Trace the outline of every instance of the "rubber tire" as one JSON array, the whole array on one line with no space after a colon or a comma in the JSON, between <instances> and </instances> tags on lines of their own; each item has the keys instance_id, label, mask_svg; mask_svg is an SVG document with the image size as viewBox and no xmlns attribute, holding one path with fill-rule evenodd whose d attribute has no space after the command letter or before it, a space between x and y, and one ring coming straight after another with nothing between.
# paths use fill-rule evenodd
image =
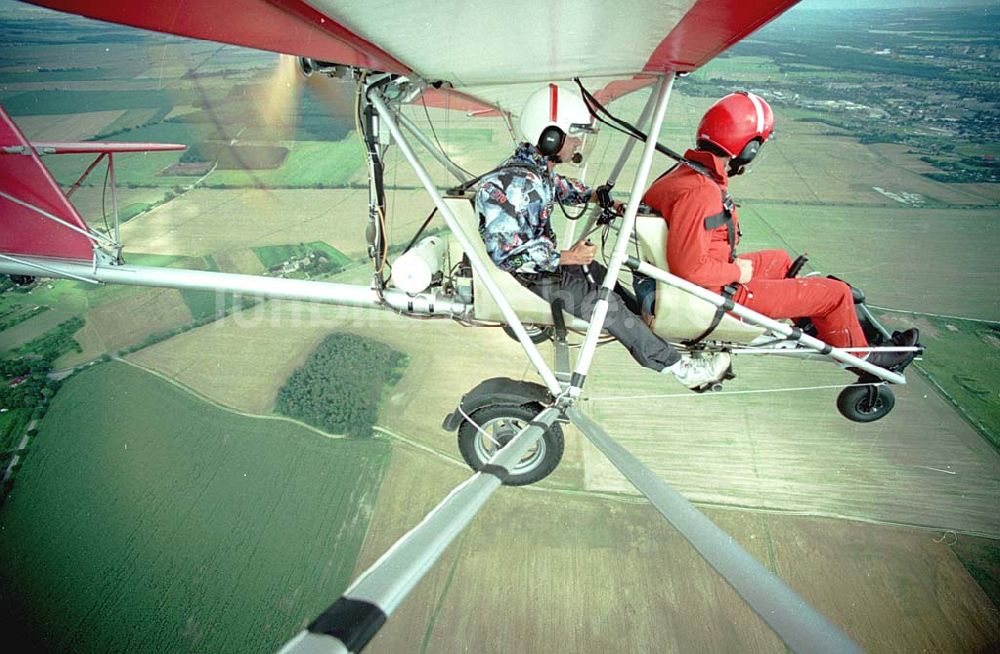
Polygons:
<instances>
[{"instance_id":1,"label":"rubber tire","mask_svg":"<svg viewBox=\"0 0 1000 654\"><path fill-rule=\"evenodd\" d=\"M541 344L551 339L554 332L554 328L550 326L543 326L531 324L523 324L531 341L536 344ZM518 341L518 338L509 324L503 324L503 330L513 341Z\"/></svg>"},{"instance_id":2,"label":"rubber tire","mask_svg":"<svg viewBox=\"0 0 1000 654\"><path fill-rule=\"evenodd\" d=\"M547 477L560 463L564 449L564 439L561 427L557 424L553 424L538 443L537 447L542 448L537 461L529 461L530 468L520 470L520 463L503 483L509 486L520 486L534 483ZM473 412L470 416L477 424L488 429L491 423L505 418L515 420L518 427L522 427L536 417L541 410L539 405L528 404L519 406L507 405L497 405L485 407ZM486 440L469 420L463 420L458 429L458 447L464 459L471 469L478 472L485 464L487 460L482 444L476 441ZM512 437L520 430L512 426L507 435Z\"/></svg>"},{"instance_id":3,"label":"rubber tire","mask_svg":"<svg viewBox=\"0 0 1000 654\"><path fill-rule=\"evenodd\" d=\"M868 386L851 386L846 388L838 395L837 404L838 411L847 419L855 422L866 423L881 419L893 409L895 402L895 395L887 385L877 386L878 392L875 402L875 407L868 407Z\"/></svg>"}]
</instances>

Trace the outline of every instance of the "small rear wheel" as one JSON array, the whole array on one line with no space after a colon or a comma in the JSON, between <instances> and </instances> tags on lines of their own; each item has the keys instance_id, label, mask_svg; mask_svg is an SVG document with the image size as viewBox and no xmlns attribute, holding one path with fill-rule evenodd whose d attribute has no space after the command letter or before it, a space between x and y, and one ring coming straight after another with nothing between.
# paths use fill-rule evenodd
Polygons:
<instances>
[{"instance_id":1,"label":"small rear wheel","mask_svg":"<svg viewBox=\"0 0 1000 654\"><path fill-rule=\"evenodd\" d=\"M499 449L507 445L540 411L541 407L530 405L515 406L488 406L473 412L470 417L476 424L466 419L460 425L458 431L458 447L467 464L475 471L479 471ZM544 479L559 465L564 449L564 438L559 424L553 424L546 432L523 456L504 483L511 486L528 485Z\"/></svg>"},{"instance_id":2,"label":"small rear wheel","mask_svg":"<svg viewBox=\"0 0 1000 654\"><path fill-rule=\"evenodd\" d=\"M837 408L844 417L852 421L866 423L881 419L893 409L895 402L895 398L891 389L885 385L864 385L860 386L849 386L840 393L837 399Z\"/></svg>"},{"instance_id":3,"label":"small rear wheel","mask_svg":"<svg viewBox=\"0 0 1000 654\"><path fill-rule=\"evenodd\" d=\"M523 324L524 327L531 341L536 344L540 344L551 339L553 334L553 328L549 326L538 325L534 324ZM511 338L516 341L519 339L513 329L510 325L504 323L503 328L504 332Z\"/></svg>"}]
</instances>

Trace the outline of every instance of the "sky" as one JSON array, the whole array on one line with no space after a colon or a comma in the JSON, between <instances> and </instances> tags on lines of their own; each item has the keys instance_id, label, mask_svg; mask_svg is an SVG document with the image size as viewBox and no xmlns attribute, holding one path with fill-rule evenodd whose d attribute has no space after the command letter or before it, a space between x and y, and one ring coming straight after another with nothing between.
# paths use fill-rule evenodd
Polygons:
<instances>
[{"instance_id":1,"label":"sky","mask_svg":"<svg viewBox=\"0 0 1000 654\"><path fill-rule=\"evenodd\" d=\"M1000 6L1000 0L878 0L877 4L869 0L801 0L797 10L820 9L824 10L837 9L894 9L917 8L960 9L966 7Z\"/></svg>"}]
</instances>

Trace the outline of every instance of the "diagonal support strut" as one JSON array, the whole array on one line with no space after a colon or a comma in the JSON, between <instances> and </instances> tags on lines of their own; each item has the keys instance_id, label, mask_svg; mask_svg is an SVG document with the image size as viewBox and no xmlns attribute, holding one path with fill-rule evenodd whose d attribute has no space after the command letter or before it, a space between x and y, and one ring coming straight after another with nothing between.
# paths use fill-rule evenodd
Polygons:
<instances>
[{"instance_id":1,"label":"diagonal support strut","mask_svg":"<svg viewBox=\"0 0 1000 654\"><path fill-rule=\"evenodd\" d=\"M756 560L685 498L658 477L624 448L615 442L600 426L574 407L567 411L568 417L588 438L689 542L695 549L737 592L745 601L793 651L826 654L860 653L862 649L842 631L809 605L780 579Z\"/></svg>"}]
</instances>

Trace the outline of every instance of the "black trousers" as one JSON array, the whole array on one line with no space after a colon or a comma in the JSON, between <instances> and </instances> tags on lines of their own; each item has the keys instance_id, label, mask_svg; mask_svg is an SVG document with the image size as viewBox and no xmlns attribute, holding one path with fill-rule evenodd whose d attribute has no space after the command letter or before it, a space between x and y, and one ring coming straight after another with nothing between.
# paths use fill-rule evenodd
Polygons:
<instances>
[{"instance_id":1,"label":"black trousers","mask_svg":"<svg viewBox=\"0 0 1000 654\"><path fill-rule=\"evenodd\" d=\"M675 363L680 359L679 353L668 343L652 332L637 314L635 299L629 296L616 284L614 294L610 295L607 316L603 327L622 343L640 365L658 371ZM555 300L561 300L566 311L579 318L589 321L598 298L598 292L607 272L606 268L596 261L588 266L589 275L578 265L561 266L558 272L545 276L515 276L526 288L551 304Z\"/></svg>"}]
</instances>

